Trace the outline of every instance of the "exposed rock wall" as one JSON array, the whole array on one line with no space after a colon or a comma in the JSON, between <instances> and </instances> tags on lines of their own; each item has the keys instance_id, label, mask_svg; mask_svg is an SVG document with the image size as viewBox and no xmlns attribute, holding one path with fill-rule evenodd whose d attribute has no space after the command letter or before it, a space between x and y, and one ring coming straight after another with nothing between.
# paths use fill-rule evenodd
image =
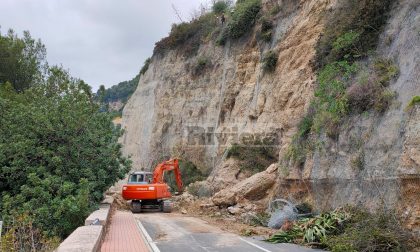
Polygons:
<instances>
[{"instance_id":1,"label":"exposed rock wall","mask_svg":"<svg viewBox=\"0 0 420 252\"><path fill-rule=\"evenodd\" d=\"M256 37L257 26L250 35L235 41L228 42L224 47L215 45L211 42L201 45L196 56L186 57L176 51L171 51L164 56L154 55L148 71L141 78L137 89L124 109L122 127L126 130L122 140L125 155L132 155L135 169L149 166L153 161L175 155L185 156L201 169L211 171L208 181L214 192L245 179L236 177L239 168L231 159L225 160L227 146L241 134L273 134L277 135L280 156L284 153L296 131L296 127L314 95L315 74L312 68L316 42L323 32L325 17L336 7L336 1L324 0L280 1L264 1L264 9L276 2L283 8L276 16L274 34L271 43L261 43ZM307 159L303 167L280 167L278 178L270 190L271 197L276 197L311 200L319 210L340 206L347 203L360 204L372 209L383 207L395 208L407 217L407 225L419 226L418 216L420 209L419 195L420 157L420 108L405 109L413 95L420 95L420 9L418 2L414 0L399 0L395 5L376 52L378 56L392 59L399 67L399 77L389 85L398 95L390 108L383 114L374 113L350 117L341 128L338 142L321 136L322 147ZM268 50L275 50L279 53L277 66L273 74L262 72L262 57ZM192 71L199 57L207 57L212 64L199 76L193 76ZM363 150L363 169L355 169L351 160ZM225 192L230 195L235 192Z\"/></svg>"},{"instance_id":2,"label":"exposed rock wall","mask_svg":"<svg viewBox=\"0 0 420 252\"><path fill-rule=\"evenodd\" d=\"M314 74L309 64L315 53L314 46L322 30L322 14L329 6L329 1L289 1L280 1L283 8L277 15L274 35L271 43L261 43L255 37L255 32L248 36L232 43L228 42L224 47L217 46L210 42L201 46L197 56L186 57L173 50L163 57L154 56L147 72L141 78L137 89L125 107L123 114L123 127L126 131L122 141L125 154L132 156L135 168L148 165L150 160L172 152L178 146L182 146L182 151L203 169L212 169L220 163L221 157L226 147L226 143L216 135L212 135L214 142L202 144L198 136L188 143L189 131L199 132L194 127L204 130L211 135L211 132L263 133L276 133L279 137L280 147L286 146L294 132L296 125L313 95ZM278 50L279 56L276 71L272 74L263 74L261 60L264 54L271 49ZM211 67L200 76L194 77L190 72L199 57L207 57L211 62ZM266 7L277 1L266 1ZM228 142L233 139L224 139Z\"/></svg>"}]
</instances>

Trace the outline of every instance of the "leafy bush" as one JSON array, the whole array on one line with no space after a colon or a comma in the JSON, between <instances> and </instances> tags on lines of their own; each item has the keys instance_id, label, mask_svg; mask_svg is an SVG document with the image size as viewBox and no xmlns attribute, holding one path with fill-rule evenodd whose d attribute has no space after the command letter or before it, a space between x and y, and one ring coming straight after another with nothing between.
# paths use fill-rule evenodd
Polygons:
<instances>
[{"instance_id":1,"label":"leafy bush","mask_svg":"<svg viewBox=\"0 0 420 252\"><path fill-rule=\"evenodd\" d=\"M261 19L261 28L260 35L262 40L266 42L270 42L272 38L273 26L273 25L272 21L265 17Z\"/></svg>"},{"instance_id":2,"label":"leafy bush","mask_svg":"<svg viewBox=\"0 0 420 252\"><path fill-rule=\"evenodd\" d=\"M145 74L148 69L151 62L151 58L150 57L146 59L143 66L140 71L140 75L141 75Z\"/></svg>"},{"instance_id":3,"label":"leafy bush","mask_svg":"<svg viewBox=\"0 0 420 252\"><path fill-rule=\"evenodd\" d=\"M196 53L200 45L205 38L211 34L215 27L217 27L217 19L213 13L207 13L189 22L185 22L178 24L173 24L169 36L162 39L155 44L154 54L163 54L169 50L179 49L184 55L191 55Z\"/></svg>"},{"instance_id":4,"label":"leafy bush","mask_svg":"<svg viewBox=\"0 0 420 252\"><path fill-rule=\"evenodd\" d=\"M263 70L266 72L274 72L276 68L278 59L278 57L277 53L273 51L268 51L270 52L267 52L263 59Z\"/></svg>"},{"instance_id":5,"label":"leafy bush","mask_svg":"<svg viewBox=\"0 0 420 252\"><path fill-rule=\"evenodd\" d=\"M231 2L229 1L223 0L219 0L213 4L212 9L215 14L219 15L226 12L230 6Z\"/></svg>"},{"instance_id":6,"label":"leafy bush","mask_svg":"<svg viewBox=\"0 0 420 252\"><path fill-rule=\"evenodd\" d=\"M228 25L229 33L229 37L234 39L239 38L248 32L257 18L257 14L260 12L261 6L261 0L243 0L237 2Z\"/></svg>"},{"instance_id":7,"label":"leafy bush","mask_svg":"<svg viewBox=\"0 0 420 252\"><path fill-rule=\"evenodd\" d=\"M234 144L228 148L227 153L227 158L234 158L240 161L240 166L241 171L249 171L253 174L260 172L265 170L268 166L277 161L276 152L275 148L270 146L260 145L257 142L254 146L250 146L244 145Z\"/></svg>"}]
</instances>

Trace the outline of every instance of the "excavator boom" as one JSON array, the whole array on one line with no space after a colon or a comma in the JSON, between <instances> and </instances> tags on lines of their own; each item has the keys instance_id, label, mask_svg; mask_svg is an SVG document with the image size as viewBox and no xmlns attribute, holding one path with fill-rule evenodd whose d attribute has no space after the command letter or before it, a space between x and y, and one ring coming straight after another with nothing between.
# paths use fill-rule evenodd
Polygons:
<instances>
[{"instance_id":1,"label":"excavator boom","mask_svg":"<svg viewBox=\"0 0 420 252\"><path fill-rule=\"evenodd\" d=\"M164 183L163 179L164 177L164 172L173 170L174 172L175 178L179 192L182 192L183 188L183 184L181 178L181 173L179 167L179 163L178 159L170 159L172 160L165 161L159 164L155 169L153 175L153 183Z\"/></svg>"}]
</instances>

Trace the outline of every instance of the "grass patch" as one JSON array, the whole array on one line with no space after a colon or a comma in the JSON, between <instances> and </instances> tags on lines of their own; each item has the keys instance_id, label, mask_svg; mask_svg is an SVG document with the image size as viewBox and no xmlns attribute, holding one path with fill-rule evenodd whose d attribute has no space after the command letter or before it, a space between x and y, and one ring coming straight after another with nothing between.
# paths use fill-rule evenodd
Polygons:
<instances>
[{"instance_id":1,"label":"grass patch","mask_svg":"<svg viewBox=\"0 0 420 252\"><path fill-rule=\"evenodd\" d=\"M228 148L227 153L227 158L234 158L240 161L240 166L241 171L249 171L253 174L263 171L271 164L277 162L277 156L275 147L269 147L257 144L249 146L245 145L234 144Z\"/></svg>"},{"instance_id":2,"label":"grass patch","mask_svg":"<svg viewBox=\"0 0 420 252\"><path fill-rule=\"evenodd\" d=\"M416 105L416 104L420 104L420 96L414 96L411 100L408 105L408 108L410 108Z\"/></svg>"},{"instance_id":3,"label":"grass patch","mask_svg":"<svg viewBox=\"0 0 420 252\"><path fill-rule=\"evenodd\" d=\"M275 71L277 64L278 60L278 56L276 52L271 50L267 52L263 58L263 68L264 72L266 72L271 73Z\"/></svg>"}]
</instances>

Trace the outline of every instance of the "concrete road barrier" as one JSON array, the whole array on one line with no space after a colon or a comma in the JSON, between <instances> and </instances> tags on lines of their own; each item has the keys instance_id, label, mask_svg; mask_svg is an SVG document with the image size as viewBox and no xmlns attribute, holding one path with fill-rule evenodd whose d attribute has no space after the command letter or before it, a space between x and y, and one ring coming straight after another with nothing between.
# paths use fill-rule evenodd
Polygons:
<instances>
[{"instance_id":1,"label":"concrete road barrier","mask_svg":"<svg viewBox=\"0 0 420 252\"><path fill-rule=\"evenodd\" d=\"M103 226L105 226L109 218L110 210L110 205L105 205L100 207L100 209L93 212L86 218L85 222L85 226L90 225L96 221L97 220L99 220L99 224Z\"/></svg>"},{"instance_id":2,"label":"concrete road barrier","mask_svg":"<svg viewBox=\"0 0 420 252\"><path fill-rule=\"evenodd\" d=\"M56 251L59 252L95 252L99 250L103 231L103 227L100 225L92 225L88 226L82 226L78 228L74 231L62 242Z\"/></svg>"}]
</instances>

